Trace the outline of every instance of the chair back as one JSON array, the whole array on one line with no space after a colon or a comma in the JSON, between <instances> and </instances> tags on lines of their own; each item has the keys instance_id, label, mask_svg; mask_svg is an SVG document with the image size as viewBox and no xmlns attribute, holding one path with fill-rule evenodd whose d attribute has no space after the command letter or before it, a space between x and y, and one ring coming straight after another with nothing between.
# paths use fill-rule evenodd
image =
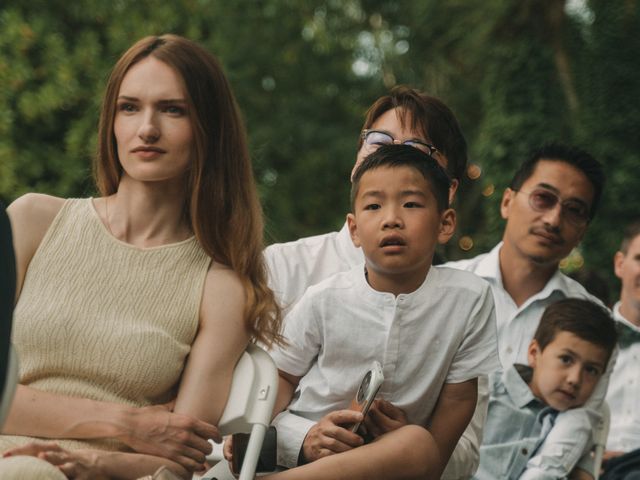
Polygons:
<instances>
[{"instance_id":1,"label":"chair back","mask_svg":"<svg viewBox=\"0 0 640 480\"><path fill-rule=\"evenodd\" d=\"M244 459L239 476L240 480L253 480L265 434L270 423L278 386L278 377L277 368L274 362L266 351L256 345L250 344L237 363L234 372L228 400L218 425L219 432L224 436L236 433L246 433L250 434ZM234 478L229 471L226 461L222 460L202 476L200 480L222 480Z\"/></svg>"},{"instance_id":2,"label":"chair back","mask_svg":"<svg viewBox=\"0 0 640 480\"><path fill-rule=\"evenodd\" d=\"M232 383L226 406L218 424L218 429L223 436L234 433L250 433L253 424L261 424L267 427L270 423L272 412L274 406L278 383L278 373L273 361L267 352L254 344L250 344L239 360L234 370Z\"/></svg>"}]
</instances>

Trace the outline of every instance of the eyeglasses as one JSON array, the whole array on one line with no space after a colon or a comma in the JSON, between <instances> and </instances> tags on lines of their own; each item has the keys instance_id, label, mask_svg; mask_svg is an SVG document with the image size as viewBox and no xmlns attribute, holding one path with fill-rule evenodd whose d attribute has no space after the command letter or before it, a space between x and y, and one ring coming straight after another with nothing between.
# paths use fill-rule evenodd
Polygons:
<instances>
[{"instance_id":1,"label":"eyeglasses","mask_svg":"<svg viewBox=\"0 0 640 480\"><path fill-rule=\"evenodd\" d=\"M528 195L528 199L530 207L539 212L545 212L553 209L559 202L561 206L561 213L567 221L577 227L583 227L589 222L590 218L589 207L583 202L579 200L575 200L571 199L562 201L559 196L550 190L542 189L536 189L531 192L527 192L520 190L520 192Z\"/></svg>"},{"instance_id":2,"label":"eyeglasses","mask_svg":"<svg viewBox=\"0 0 640 480\"><path fill-rule=\"evenodd\" d=\"M418 149L431 156L439 150L432 145L418 140L407 140L403 142L396 141L390 134L382 131L369 129L364 129L361 134L364 144L368 149L372 150L376 149L382 145L401 144L410 146Z\"/></svg>"}]
</instances>

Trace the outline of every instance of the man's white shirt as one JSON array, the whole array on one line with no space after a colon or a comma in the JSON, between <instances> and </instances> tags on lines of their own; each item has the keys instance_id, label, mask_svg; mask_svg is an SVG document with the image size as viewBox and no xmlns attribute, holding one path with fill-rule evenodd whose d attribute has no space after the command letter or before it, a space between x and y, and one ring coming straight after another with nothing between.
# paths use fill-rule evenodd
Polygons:
<instances>
[{"instance_id":1,"label":"man's white shirt","mask_svg":"<svg viewBox=\"0 0 640 480\"><path fill-rule=\"evenodd\" d=\"M640 448L640 343L635 343L619 351L615 366L609 382L609 386L606 399L611 411L611 417L609 434L607 442L607 450L628 452ZM620 303L616 303L613 310L615 320L640 333L640 328L623 317L620 312Z\"/></svg>"}]
</instances>

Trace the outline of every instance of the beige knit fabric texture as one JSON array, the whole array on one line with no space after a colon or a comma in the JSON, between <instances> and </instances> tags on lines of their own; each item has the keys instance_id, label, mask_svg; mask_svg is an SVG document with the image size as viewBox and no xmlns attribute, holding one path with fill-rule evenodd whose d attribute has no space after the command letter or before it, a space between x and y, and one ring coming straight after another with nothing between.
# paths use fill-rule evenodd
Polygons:
<instances>
[{"instance_id":1,"label":"beige knit fabric texture","mask_svg":"<svg viewBox=\"0 0 640 480\"><path fill-rule=\"evenodd\" d=\"M163 403L173 398L186 359L198 328L199 312L204 283L210 260L194 237L175 244L143 249L119 241L110 234L98 216L91 199L71 199L66 201L50 227L29 266L14 317L13 340L20 363L20 383L37 389L60 394L138 406ZM124 446L115 442L95 441L57 441L64 447L118 449ZM34 439L28 437L0 436L0 452Z\"/></svg>"}]
</instances>

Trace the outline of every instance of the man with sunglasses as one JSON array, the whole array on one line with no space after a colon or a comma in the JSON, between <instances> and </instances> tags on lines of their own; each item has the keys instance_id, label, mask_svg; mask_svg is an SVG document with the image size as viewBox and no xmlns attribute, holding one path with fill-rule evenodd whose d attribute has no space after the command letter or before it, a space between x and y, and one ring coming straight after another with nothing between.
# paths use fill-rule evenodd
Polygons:
<instances>
[{"instance_id":1,"label":"man with sunglasses","mask_svg":"<svg viewBox=\"0 0 640 480\"><path fill-rule=\"evenodd\" d=\"M578 283L559 271L559 264L581 241L597 209L604 184L604 175L601 165L588 153L576 148L557 144L550 144L535 151L521 166L504 192L500 208L502 217L506 220L502 241L489 252L468 260L447 263L446 266L464 269L475 273L488 281L491 285L495 301L498 332L498 346L501 362L504 368L516 363L527 364L527 349L545 308L558 300L569 297L585 298L600 303ZM590 443L591 427L599 418L598 410L604 397L610 373L610 366L584 408L572 409L558 415L555 426L543 445L529 461L522 479L537 478L565 478L580 459L584 447Z\"/></svg>"},{"instance_id":2,"label":"man with sunglasses","mask_svg":"<svg viewBox=\"0 0 640 480\"><path fill-rule=\"evenodd\" d=\"M357 156L352 174L365 157L382 145L394 143L410 145L427 153L445 168L451 178L450 201L452 201L467 164L467 145L457 120L451 110L440 100L405 86L397 86L388 94L376 100L368 110L359 139ZM353 246L346 223L340 231L301 239L293 242L271 245L265 251L270 277L270 284L286 312L298 301L307 288L335 274L348 270L364 261L364 256L360 248ZM471 478L479 462L478 454L488 399L483 397L470 424L463 434L442 476L445 480L454 480ZM311 427L312 422L285 411L274 420L278 432L307 432ZM403 411L384 401L375 415L390 428L396 428L407 423ZM278 459L279 464L288 467L295 466L283 460L292 456L291 452L284 454L279 444ZM486 385L486 377L479 379L479 385Z\"/></svg>"}]
</instances>

